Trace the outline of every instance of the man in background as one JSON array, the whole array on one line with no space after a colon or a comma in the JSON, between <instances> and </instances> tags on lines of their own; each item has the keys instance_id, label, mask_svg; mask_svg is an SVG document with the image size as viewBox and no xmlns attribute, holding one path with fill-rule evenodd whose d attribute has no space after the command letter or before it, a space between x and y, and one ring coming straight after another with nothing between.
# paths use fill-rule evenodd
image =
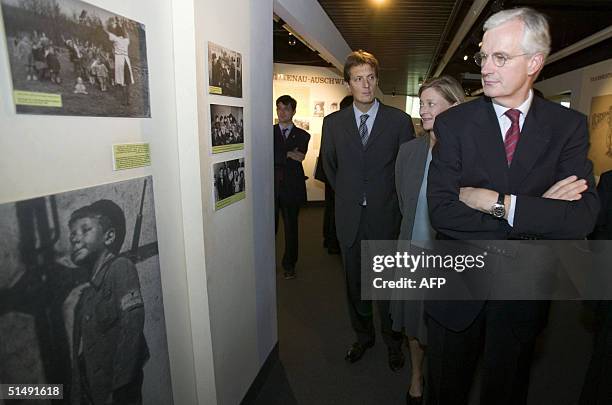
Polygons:
<instances>
[{"instance_id":1,"label":"man in background","mask_svg":"<svg viewBox=\"0 0 612 405\"><path fill-rule=\"evenodd\" d=\"M288 95L283 95L276 100L277 114L279 123L273 127L274 143L274 171L275 203L275 229L278 230L279 213L282 214L284 227L285 247L282 263L285 279L292 279L296 277L295 267L298 257L298 221L299 207L307 201L304 170L302 164L307 152L310 135L305 131L295 126L292 120L296 112L297 104L296 100Z\"/></svg>"}]
</instances>

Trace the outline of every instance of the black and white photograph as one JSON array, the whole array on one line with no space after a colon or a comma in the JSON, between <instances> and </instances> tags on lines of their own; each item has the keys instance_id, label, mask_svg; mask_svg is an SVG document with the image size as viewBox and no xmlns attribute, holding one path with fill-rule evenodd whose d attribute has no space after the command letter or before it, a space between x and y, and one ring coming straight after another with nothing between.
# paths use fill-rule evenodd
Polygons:
<instances>
[{"instance_id":1,"label":"black and white photograph","mask_svg":"<svg viewBox=\"0 0 612 405\"><path fill-rule=\"evenodd\" d=\"M213 177L215 210L218 210L245 198L245 167L244 158L230 160L216 163L213 164Z\"/></svg>"},{"instance_id":2,"label":"black and white photograph","mask_svg":"<svg viewBox=\"0 0 612 405\"><path fill-rule=\"evenodd\" d=\"M226 96L242 98L242 58L240 53L208 41L208 62L209 84L209 93Z\"/></svg>"},{"instance_id":3,"label":"black and white photograph","mask_svg":"<svg viewBox=\"0 0 612 405\"><path fill-rule=\"evenodd\" d=\"M315 103L314 101L313 116L316 117L324 117L325 113L325 102L323 101L316 101Z\"/></svg>"},{"instance_id":4,"label":"black and white photograph","mask_svg":"<svg viewBox=\"0 0 612 405\"><path fill-rule=\"evenodd\" d=\"M211 104L211 112L210 116L211 120L211 130L212 152L219 153L244 149L244 143L243 107Z\"/></svg>"},{"instance_id":5,"label":"black and white photograph","mask_svg":"<svg viewBox=\"0 0 612 405\"><path fill-rule=\"evenodd\" d=\"M17 114L28 114L124 117L150 117L149 84L145 34L145 25L78 0L0 0L13 85L13 96Z\"/></svg>"},{"instance_id":6,"label":"black and white photograph","mask_svg":"<svg viewBox=\"0 0 612 405\"><path fill-rule=\"evenodd\" d=\"M0 226L4 233L0 241L0 347L0 382L7 383L63 384L63 400L52 401L59 404L173 404L161 284L152 178L151 176L8 203L0 204Z\"/></svg>"},{"instance_id":7,"label":"black and white photograph","mask_svg":"<svg viewBox=\"0 0 612 405\"><path fill-rule=\"evenodd\" d=\"M300 119L294 118L293 121L294 124L299 128L306 130L306 131L310 130L310 124L309 120L305 119Z\"/></svg>"}]
</instances>

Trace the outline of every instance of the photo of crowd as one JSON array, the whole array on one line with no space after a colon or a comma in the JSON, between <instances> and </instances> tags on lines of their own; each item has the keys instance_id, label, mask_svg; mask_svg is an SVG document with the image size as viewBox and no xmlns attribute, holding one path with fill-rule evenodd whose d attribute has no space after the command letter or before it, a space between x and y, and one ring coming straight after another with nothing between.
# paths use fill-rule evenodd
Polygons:
<instances>
[{"instance_id":1,"label":"photo of crowd","mask_svg":"<svg viewBox=\"0 0 612 405\"><path fill-rule=\"evenodd\" d=\"M243 113L243 107L221 105L211 104L211 131L212 149L213 153L219 153L234 150L239 150L244 148L244 136Z\"/></svg>"},{"instance_id":2,"label":"photo of crowd","mask_svg":"<svg viewBox=\"0 0 612 405\"><path fill-rule=\"evenodd\" d=\"M213 173L215 209L218 210L239 200L244 198L245 185L244 158L240 158L213 164Z\"/></svg>"},{"instance_id":3,"label":"photo of crowd","mask_svg":"<svg viewBox=\"0 0 612 405\"><path fill-rule=\"evenodd\" d=\"M242 97L242 58L240 53L228 49L209 41L208 46L208 61L209 83L209 93L240 98Z\"/></svg>"},{"instance_id":4,"label":"photo of crowd","mask_svg":"<svg viewBox=\"0 0 612 405\"><path fill-rule=\"evenodd\" d=\"M147 56L144 25L78 0L1 0L15 99L17 113L36 114L93 116L150 117ZM55 103L49 104L44 96L51 96ZM25 101L22 94L26 94L30 97Z\"/></svg>"}]
</instances>

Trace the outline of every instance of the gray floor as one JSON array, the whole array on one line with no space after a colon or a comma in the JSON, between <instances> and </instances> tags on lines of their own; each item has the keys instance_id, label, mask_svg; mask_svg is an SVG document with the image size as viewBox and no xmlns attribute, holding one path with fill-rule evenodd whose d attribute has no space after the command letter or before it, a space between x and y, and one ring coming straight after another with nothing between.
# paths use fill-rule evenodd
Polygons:
<instances>
[{"instance_id":1,"label":"gray floor","mask_svg":"<svg viewBox=\"0 0 612 405\"><path fill-rule=\"evenodd\" d=\"M300 211L300 257L296 268L297 279L284 281L281 270L277 269L277 284L280 362L273 367L255 403L263 405L286 404L404 404L410 371L408 364L398 375L388 369L386 349L379 334L376 345L358 363L348 364L343 359L345 350L354 338L349 322L346 306L343 273L339 256L329 256L322 246L321 228L323 208L309 207ZM529 405L568 405L577 403L591 349L591 335L585 326L585 314L581 304L576 302L555 302L552 306L548 327L539 339L536 357L532 368ZM277 263L280 263L284 241L281 222L277 242ZM471 405L477 405L478 377L475 377Z\"/></svg>"}]
</instances>

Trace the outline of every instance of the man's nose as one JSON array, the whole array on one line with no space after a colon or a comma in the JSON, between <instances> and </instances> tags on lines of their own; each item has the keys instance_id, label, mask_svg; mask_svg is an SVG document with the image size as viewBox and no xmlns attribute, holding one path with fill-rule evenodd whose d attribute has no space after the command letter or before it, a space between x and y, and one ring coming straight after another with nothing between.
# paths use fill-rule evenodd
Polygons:
<instances>
[{"instance_id":1,"label":"man's nose","mask_svg":"<svg viewBox=\"0 0 612 405\"><path fill-rule=\"evenodd\" d=\"M485 75L489 74L493 71L495 67L492 61L492 57L487 56L487 57L482 59L481 70L481 75Z\"/></svg>"}]
</instances>

